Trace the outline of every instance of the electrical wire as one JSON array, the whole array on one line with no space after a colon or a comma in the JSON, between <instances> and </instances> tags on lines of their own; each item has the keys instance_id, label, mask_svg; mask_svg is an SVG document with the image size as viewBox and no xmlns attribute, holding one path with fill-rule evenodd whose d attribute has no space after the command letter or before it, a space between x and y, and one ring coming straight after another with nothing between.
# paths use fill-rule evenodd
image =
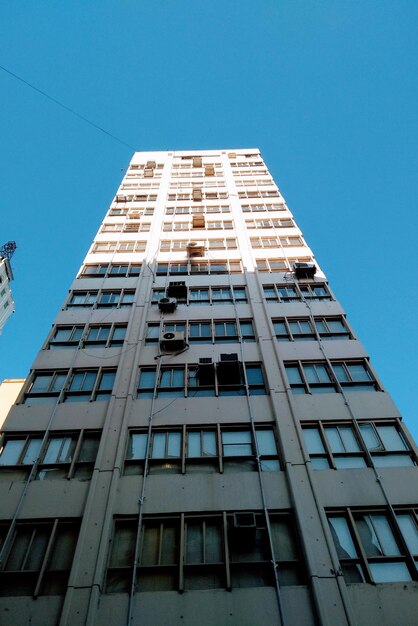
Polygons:
<instances>
[{"instance_id":1,"label":"electrical wire","mask_svg":"<svg viewBox=\"0 0 418 626\"><path fill-rule=\"evenodd\" d=\"M116 141L129 148L136 151L136 148L103 128L76 111L37 87L0 64L0 69L33 90L40 94L65 110L88 124L94 128L102 132Z\"/></svg>"}]
</instances>

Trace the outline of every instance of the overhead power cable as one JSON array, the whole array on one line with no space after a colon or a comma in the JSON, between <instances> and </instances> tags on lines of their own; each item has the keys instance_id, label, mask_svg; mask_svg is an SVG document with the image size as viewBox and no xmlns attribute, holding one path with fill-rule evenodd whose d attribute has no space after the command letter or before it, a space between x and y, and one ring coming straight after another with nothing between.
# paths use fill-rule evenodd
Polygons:
<instances>
[{"instance_id":1,"label":"overhead power cable","mask_svg":"<svg viewBox=\"0 0 418 626\"><path fill-rule=\"evenodd\" d=\"M93 127L102 132L113 139L135 151L137 149L131 145L93 122L79 113L35 86L16 74L0 64L0 69L2 70L35 91L42 95L54 103Z\"/></svg>"}]
</instances>

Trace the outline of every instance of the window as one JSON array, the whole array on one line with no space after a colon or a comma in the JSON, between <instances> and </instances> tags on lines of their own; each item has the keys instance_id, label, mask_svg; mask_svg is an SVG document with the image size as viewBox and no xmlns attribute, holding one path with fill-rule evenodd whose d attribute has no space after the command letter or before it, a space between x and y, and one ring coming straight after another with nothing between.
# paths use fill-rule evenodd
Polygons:
<instances>
[{"instance_id":1,"label":"window","mask_svg":"<svg viewBox=\"0 0 418 626\"><path fill-rule=\"evenodd\" d=\"M64 398L64 402L80 402L94 400L108 400L111 394L116 374L116 369L102 369L100 373L95 370L73 370L69 379L69 383Z\"/></svg>"},{"instance_id":2,"label":"window","mask_svg":"<svg viewBox=\"0 0 418 626\"><path fill-rule=\"evenodd\" d=\"M265 471L280 471L280 465L273 426L256 424L256 442L248 423L244 425L218 425L176 428L168 430L156 429L152 430L149 452L149 473L199 473L257 471L256 453L257 449L260 457L260 470ZM148 437L147 431L132 432L130 433L125 465L125 474L143 474Z\"/></svg>"},{"instance_id":3,"label":"window","mask_svg":"<svg viewBox=\"0 0 418 626\"><path fill-rule=\"evenodd\" d=\"M51 434L41 455L36 478L40 480L47 479L66 479L75 478L79 480L87 480L91 477L100 439L100 433L93 431L82 431L77 433ZM5 437L0 448L0 479L13 480L25 480L31 467L39 457L43 440L43 433L34 435L18 434Z\"/></svg>"},{"instance_id":4,"label":"window","mask_svg":"<svg viewBox=\"0 0 418 626\"><path fill-rule=\"evenodd\" d=\"M412 552L416 548L418 539L418 530L416 524L416 512L400 511L396 516L396 521L390 518L385 510L363 511L353 511L348 508L345 512L329 512L329 524L345 580L349 583L363 583L407 582L418 579L417 571Z\"/></svg>"},{"instance_id":5,"label":"window","mask_svg":"<svg viewBox=\"0 0 418 626\"><path fill-rule=\"evenodd\" d=\"M344 318L340 316L338 317L326 317L314 318L314 325L310 318L281 318L272 320L275 333L278 341L316 340L318 334L321 339L350 339L351 335L346 325Z\"/></svg>"},{"instance_id":6,"label":"window","mask_svg":"<svg viewBox=\"0 0 418 626\"><path fill-rule=\"evenodd\" d=\"M292 284L264 285L263 288L265 297L267 301L276 302L303 301L303 300L316 301L329 301L333 300L326 284L315 283L308 285L303 285L294 283Z\"/></svg>"},{"instance_id":7,"label":"window","mask_svg":"<svg viewBox=\"0 0 418 626\"><path fill-rule=\"evenodd\" d=\"M345 391L362 391L379 390L378 386L371 373L365 360L359 361L333 361L330 366L325 362L291 362L285 363L286 371L292 392L294 394L317 393L325 393L339 391L340 387Z\"/></svg>"},{"instance_id":8,"label":"window","mask_svg":"<svg viewBox=\"0 0 418 626\"><path fill-rule=\"evenodd\" d=\"M304 584L305 580L303 565L291 515L287 512L275 512L270 514L273 554L269 541L264 513L258 512L220 512L204 515L175 515L158 517L150 516L144 517L141 529L141 544L136 574L139 591L193 590L206 589L274 586L274 567L277 567L280 584L284 586ZM106 586L106 593L129 592L132 579L138 528L138 517L115 519L112 543L110 547Z\"/></svg>"},{"instance_id":9,"label":"window","mask_svg":"<svg viewBox=\"0 0 418 626\"><path fill-rule=\"evenodd\" d=\"M74 348L78 346L84 330L84 325L78 326L80 325L70 326L61 325L56 327L50 340L48 346L49 349L60 348Z\"/></svg>"},{"instance_id":10,"label":"window","mask_svg":"<svg viewBox=\"0 0 418 626\"><path fill-rule=\"evenodd\" d=\"M155 390L157 397L185 397L235 395L245 395L246 391L245 382L246 377L248 388L248 394L253 395L263 395L267 393L261 363L244 363L244 370L240 361L234 361L225 367L226 362L223 363L224 369L220 369L219 362L216 367L212 363L207 367L195 365L187 365L165 366L161 367L158 382L156 378L157 367L145 367L140 369L138 392L138 399L152 398ZM226 375L225 370L233 374L233 379Z\"/></svg>"},{"instance_id":11,"label":"window","mask_svg":"<svg viewBox=\"0 0 418 626\"><path fill-rule=\"evenodd\" d=\"M18 521L10 544L7 548L0 570L0 596L31 596L36 597L40 595L65 595L68 580L78 536L79 523L72 520L49 519L51 520ZM0 536L5 537L8 530L8 525L0 524Z\"/></svg>"},{"instance_id":12,"label":"window","mask_svg":"<svg viewBox=\"0 0 418 626\"><path fill-rule=\"evenodd\" d=\"M84 340L84 347L112 347L124 344L123 343L125 338L127 328L127 324L103 324L101 325L93 325L89 326L88 331Z\"/></svg>"},{"instance_id":13,"label":"window","mask_svg":"<svg viewBox=\"0 0 418 626\"><path fill-rule=\"evenodd\" d=\"M85 307L89 308L93 307L96 301L98 294L98 290L92 291L73 291L70 295L69 299L67 303L66 308L79 307Z\"/></svg>"},{"instance_id":14,"label":"window","mask_svg":"<svg viewBox=\"0 0 418 626\"><path fill-rule=\"evenodd\" d=\"M291 228L295 226L294 222L291 218L271 219L265 218L267 219L262 219L246 220L245 222L247 229L254 229L277 228Z\"/></svg>"},{"instance_id":15,"label":"window","mask_svg":"<svg viewBox=\"0 0 418 626\"><path fill-rule=\"evenodd\" d=\"M336 424L325 422L302 426L306 445L311 458L312 466L316 469L341 469L366 467L367 463L366 449L370 454L375 467L411 466L415 465L414 456L403 435L399 424L386 421L382 422L366 422L360 421L358 432L351 423L340 422Z\"/></svg>"},{"instance_id":16,"label":"window","mask_svg":"<svg viewBox=\"0 0 418 626\"><path fill-rule=\"evenodd\" d=\"M184 215L200 213L230 213L230 207L226 205L204 206L201 205L197 206L188 206L166 207L166 215Z\"/></svg>"},{"instance_id":17,"label":"window","mask_svg":"<svg viewBox=\"0 0 418 626\"><path fill-rule=\"evenodd\" d=\"M49 371L39 370L35 371L31 377L27 390L24 396L24 403L28 404L47 403L56 403L65 385L65 392L64 401L68 402L81 401L106 400L110 397L116 372L116 369L110 369L102 368L101 370L95 369L77 370L72 370L69 374L68 370Z\"/></svg>"}]
</instances>

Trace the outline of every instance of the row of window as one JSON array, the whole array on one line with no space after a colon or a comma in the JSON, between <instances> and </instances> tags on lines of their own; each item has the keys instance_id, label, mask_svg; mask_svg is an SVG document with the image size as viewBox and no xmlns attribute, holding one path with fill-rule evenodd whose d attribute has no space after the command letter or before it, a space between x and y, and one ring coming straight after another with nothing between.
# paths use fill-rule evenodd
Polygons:
<instances>
[{"instance_id":1,"label":"row of window","mask_svg":"<svg viewBox=\"0 0 418 626\"><path fill-rule=\"evenodd\" d=\"M105 347L113 347L122 345L126 337L127 324L115 324L109 323L107 324L93 324L86 326L82 324L70 325L60 325L56 326L50 339L47 345L48 349L64 348Z\"/></svg>"},{"instance_id":2,"label":"row of window","mask_svg":"<svg viewBox=\"0 0 418 626\"><path fill-rule=\"evenodd\" d=\"M123 241L119 242L112 241L108 242L100 242L94 243L90 253L96 253L117 252L121 253L126 252L145 252L147 244L147 241Z\"/></svg>"},{"instance_id":3,"label":"row of window","mask_svg":"<svg viewBox=\"0 0 418 626\"><path fill-rule=\"evenodd\" d=\"M101 233L114 232L149 232L151 227L151 223L147 222L131 222L125 223L107 223L103 225L100 231Z\"/></svg>"},{"instance_id":4,"label":"row of window","mask_svg":"<svg viewBox=\"0 0 418 626\"><path fill-rule=\"evenodd\" d=\"M241 363L237 361L226 361L216 366L212 364L167 366L162 366L159 370L154 366L140 368L140 372L138 388L138 399L157 397L186 397L246 395L246 384L250 395L263 395L267 393L261 363Z\"/></svg>"},{"instance_id":5,"label":"row of window","mask_svg":"<svg viewBox=\"0 0 418 626\"><path fill-rule=\"evenodd\" d=\"M256 266L258 271L267 272L276 272L274 271L286 272L286 273L294 271L294 263L314 263L313 257L307 256L302 257L290 257L282 258L256 259Z\"/></svg>"},{"instance_id":6,"label":"row of window","mask_svg":"<svg viewBox=\"0 0 418 626\"><path fill-rule=\"evenodd\" d=\"M250 243L253 248L275 248L282 247L303 246L304 243L301 237L297 236L291 236L287 237L250 237Z\"/></svg>"},{"instance_id":7,"label":"row of window","mask_svg":"<svg viewBox=\"0 0 418 626\"><path fill-rule=\"evenodd\" d=\"M227 205L218 205L214 206L208 205L200 205L198 206L192 205L185 206L167 207L165 211L166 215L181 215L206 213L210 214L215 213L230 213L230 207Z\"/></svg>"},{"instance_id":8,"label":"row of window","mask_svg":"<svg viewBox=\"0 0 418 626\"><path fill-rule=\"evenodd\" d=\"M121 203L144 202L156 202L157 198L157 194L150 194L142 193L140 194L126 195L118 193L116 196L114 201L117 203ZM160 185L156 182L155 186L157 187Z\"/></svg>"},{"instance_id":9,"label":"row of window","mask_svg":"<svg viewBox=\"0 0 418 626\"><path fill-rule=\"evenodd\" d=\"M138 516L115 517L108 557L105 593L129 593L135 566L137 591L142 592L176 590L180 592L213 588L227 589L275 586L275 569L281 586L307 584L307 575L291 511L269 511L269 537L265 515L258 511L221 511L200 515L191 513L160 516L143 516L140 528ZM418 579L418 513L416 509L396 508L393 514L381 508L359 510L348 508L327 511L329 526L346 583L407 583ZM19 521L1 566L0 575L0 596L20 596L61 595L65 593L79 532L79 521L70 519ZM6 536L10 523L0 523L0 545ZM138 560L135 564L138 540L140 530Z\"/></svg>"},{"instance_id":10,"label":"row of window","mask_svg":"<svg viewBox=\"0 0 418 626\"><path fill-rule=\"evenodd\" d=\"M345 320L342 316L335 316L333 317L315 317L314 320L307 318L281 318L272 320L275 333L278 341L288 341L315 340L319 337L324 340L335 339L351 339L352 337Z\"/></svg>"},{"instance_id":11,"label":"row of window","mask_svg":"<svg viewBox=\"0 0 418 626\"><path fill-rule=\"evenodd\" d=\"M61 400L65 402L98 401L109 400L112 391L116 373L116 368L92 368L88 369L59 370L53 371L39 370L35 371L26 389L23 402L28 404L49 403L57 402L63 392Z\"/></svg>"},{"instance_id":12,"label":"row of window","mask_svg":"<svg viewBox=\"0 0 418 626\"><path fill-rule=\"evenodd\" d=\"M157 263L157 275L171 275L216 274L242 273L242 265L240 260L229 259L231 260L202 261L204 262L192 261L184 261L164 263Z\"/></svg>"},{"instance_id":13,"label":"row of window","mask_svg":"<svg viewBox=\"0 0 418 626\"><path fill-rule=\"evenodd\" d=\"M213 200L224 199L228 198L228 194L225 190L224 192L212 191L202 192L204 191L200 190L200 194L186 193L169 193L166 199L170 202L177 201L188 201L192 200L194 201L209 200Z\"/></svg>"},{"instance_id":14,"label":"row of window","mask_svg":"<svg viewBox=\"0 0 418 626\"><path fill-rule=\"evenodd\" d=\"M171 396L184 396L246 395L246 382L250 395L267 394L261 363L241 363L235 359L217 364L162 366L157 380L157 367L140 367L138 398L152 398L155 392L158 397ZM108 400L111 394L117 369L103 368L48 371L38 369L32 376L24 397L24 403L55 402L64 389L63 402L103 400ZM292 394L325 393L344 391L378 391L379 387L368 367L367 360L357 360L324 362L284 362ZM227 327L223 326L223 332L227 332Z\"/></svg>"},{"instance_id":15,"label":"row of window","mask_svg":"<svg viewBox=\"0 0 418 626\"><path fill-rule=\"evenodd\" d=\"M117 264L111 263L113 264L93 264L85 265L82 269L80 276L86 278L109 277L107 278L115 277L119 278L124 277L136 277L140 275L142 265L138 263L131 263Z\"/></svg>"},{"instance_id":16,"label":"row of window","mask_svg":"<svg viewBox=\"0 0 418 626\"><path fill-rule=\"evenodd\" d=\"M186 231L193 230L199 228L210 230L233 230L233 225L232 221L206 221L206 223L202 217L202 221L197 226L195 221L189 222L165 222L163 225L163 232L178 231Z\"/></svg>"},{"instance_id":17,"label":"row of window","mask_svg":"<svg viewBox=\"0 0 418 626\"><path fill-rule=\"evenodd\" d=\"M109 217L115 217L127 215L131 215L132 213L141 217L145 215L149 216L154 214L154 207L141 208L129 206L124 208L120 207L115 207L111 208L108 214Z\"/></svg>"},{"instance_id":18,"label":"row of window","mask_svg":"<svg viewBox=\"0 0 418 626\"><path fill-rule=\"evenodd\" d=\"M15 480L25 480L30 466L39 460L35 480L51 480L64 479L89 480L91 477L100 441L101 432L85 430L74 433L69 432L61 433L52 433L43 447L43 434L30 435L24 434L8 435L3 441L0 451L0 479Z\"/></svg>"},{"instance_id":19,"label":"row of window","mask_svg":"<svg viewBox=\"0 0 418 626\"><path fill-rule=\"evenodd\" d=\"M284 467L279 456L275 430L271 424L256 423L254 433L249 424L227 424L223 423L206 426L189 425L153 428L149 444L147 431L133 429L129 432L125 457L124 475L143 474L146 455L149 461L148 472L156 474L167 473L231 473L257 471L257 455L260 461L260 471L278 471ZM305 445L313 468L317 470L334 469L356 469L370 467L408 467L416 465L416 458L404 436L399 422L361 420L356 423L339 421L335 422L328 421L302 424ZM24 480L31 466L38 460L36 480L74 479L79 480L90 480L100 442L101 432L85 430L76 432L51 433L43 446L44 433L28 434L9 434L3 438L0 448L0 479L13 480Z\"/></svg>"},{"instance_id":20,"label":"row of window","mask_svg":"<svg viewBox=\"0 0 418 626\"><path fill-rule=\"evenodd\" d=\"M339 392L342 388L343 391L379 391L380 389L369 368L366 359L361 360L345 361L336 360L329 363L325 361L303 361L285 362L285 367L291 390L293 394L305 394Z\"/></svg>"},{"instance_id":21,"label":"row of window","mask_svg":"<svg viewBox=\"0 0 418 626\"><path fill-rule=\"evenodd\" d=\"M302 301L306 300L313 301L329 301L333 300L327 285L324 283L317 283L301 284L296 282L291 285L286 284L268 285L264 285L263 288L264 295L267 301L274 302L283 302Z\"/></svg>"},{"instance_id":22,"label":"row of window","mask_svg":"<svg viewBox=\"0 0 418 626\"><path fill-rule=\"evenodd\" d=\"M237 249L237 240L234 238L227 238L225 239L211 239L199 241L199 244L210 250L223 249ZM160 251L163 252L177 251L182 250L186 251L190 243L189 239L185 240L160 240Z\"/></svg>"},{"instance_id":23,"label":"row of window","mask_svg":"<svg viewBox=\"0 0 418 626\"><path fill-rule=\"evenodd\" d=\"M216 320L194 321L181 321L173 323L165 323L162 330L163 333L170 332L179 332L183 333L188 342L203 343L232 343L240 341L249 342L255 342L255 336L253 324L251 320L240 319L238 324L236 320ZM147 323L146 343L158 342L160 340L161 330L160 323Z\"/></svg>"},{"instance_id":24,"label":"row of window","mask_svg":"<svg viewBox=\"0 0 418 626\"><path fill-rule=\"evenodd\" d=\"M229 287L221 287L187 288L187 297L177 297L178 303L191 305L224 304L234 303L239 304L248 302L246 287L237 286ZM165 296L166 289L153 289L152 304L154 305L158 304L159 300Z\"/></svg>"},{"instance_id":25,"label":"row of window","mask_svg":"<svg viewBox=\"0 0 418 626\"><path fill-rule=\"evenodd\" d=\"M66 309L75 307L88 308L124 308L132 306L135 296L135 290L129 289L115 289L111 290L80 290L72 291L66 304Z\"/></svg>"}]
</instances>

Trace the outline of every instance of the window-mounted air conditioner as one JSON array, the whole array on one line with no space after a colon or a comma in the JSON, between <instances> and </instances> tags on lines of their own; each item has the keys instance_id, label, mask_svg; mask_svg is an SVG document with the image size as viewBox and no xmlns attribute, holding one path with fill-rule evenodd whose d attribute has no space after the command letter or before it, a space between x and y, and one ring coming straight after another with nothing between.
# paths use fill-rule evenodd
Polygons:
<instances>
[{"instance_id":1,"label":"window-mounted air conditioner","mask_svg":"<svg viewBox=\"0 0 418 626\"><path fill-rule=\"evenodd\" d=\"M215 172L214 166L212 165L206 165L205 168L205 176L214 176Z\"/></svg>"},{"instance_id":2,"label":"window-mounted air conditioner","mask_svg":"<svg viewBox=\"0 0 418 626\"><path fill-rule=\"evenodd\" d=\"M205 251L205 247L203 243L201 242L194 241L190 241L187 245L186 247L187 251L189 257L199 257L203 256Z\"/></svg>"},{"instance_id":3,"label":"window-mounted air conditioner","mask_svg":"<svg viewBox=\"0 0 418 626\"><path fill-rule=\"evenodd\" d=\"M156 167L156 162L154 161L147 161L145 167L145 169L155 169Z\"/></svg>"},{"instance_id":4,"label":"window-mounted air conditioner","mask_svg":"<svg viewBox=\"0 0 418 626\"><path fill-rule=\"evenodd\" d=\"M160 311L166 313L173 313L175 310L177 306L177 298L161 297L158 302L158 306Z\"/></svg>"},{"instance_id":5,"label":"window-mounted air conditioner","mask_svg":"<svg viewBox=\"0 0 418 626\"><path fill-rule=\"evenodd\" d=\"M196 214L192 216L192 228L205 228L205 218L204 214Z\"/></svg>"},{"instance_id":6,"label":"window-mounted air conditioner","mask_svg":"<svg viewBox=\"0 0 418 626\"><path fill-rule=\"evenodd\" d=\"M166 297L184 298L188 297L187 296L187 287L185 281L170 281L166 290Z\"/></svg>"},{"instance_id":7,"label":"window-mounted air conditioner","mask_svg":"<svg viewBox=\"0 0 418 626\"><path fill-rule=\"evenodd\" d=\"M215 383L215 372L213 363L212 358L203 357L205 358L199 358L199 365L197 370L197 374L198 382L200 386L213 386Z\"/></svg>"},{"instance_id":8,"label":"window-mounted air conditioner","mask_svg":"<svg viewBox=\"0 0 418 626\"><path fill-rule=\"evenodd\" d=\"M231 353L229 354L221 354L220 359L217 364L217 373L218 383L221 385L236 385L241 384L242 380L241 364L238 358L238 353Z\"/></svg>"},{"instance_id":9,"label":"window-mounted air conditioner","mask_svg":"<svg viewBox=\"0 0 418 626\"><path fill-rule=\"evenodd\" d=\"M254 512L238 512L233 514L232 523L229 527L229 534L231 542L233 545L235 550L240 551L238 550L246 551L249 545L254 545L256 538L256 518Z\"/></svg>"},{"instance_id":10,"label":"window-mounted air conditioner","mask_svg":"<svg viewBox=\"0 0 418 626\"><path fill-rule=\"evenodd\" d=\"M126 196L121 194L117 194L116 198L116 202L126 202Z\"/></svg>"},{"instance_id":11,"label":"window-mounted air conditioner","mask_svg":"<svg viewBox=\"0 0 418 626\"><path fill-rule=\"evenodd\" d=\"M184 331L179 331L173 332L164 332L160 339L160 349L165 352L174 352L181 351L186 345L185 339L185 335Z\"/></svg>"},{"instance_id":12,"label":"window-mounted air conditioner","mask_svg":"<svg viewBox=\"0 0 418 626\"><path fill-rule=\"evenodd\" d=\"M194 188L192 192L192 197L194 201L201 201L202 199L202 189L196 188Z\"/></svg>"},{"instance_id":13,"label":"window-mounted air conditioner","mask_svg":"<svg viewBox=\"0 0 418 626\"><path fill-rule=\"evenodd\" d=\"M316 265L313 263L303 263L297 262L293 264L293 267L296 278L300 279L301 278L313 278L316 273Z\"/></svg>"},{"instance_id":14,"label":"window-mounted air conditioner","mask_svg":"<svg viewBox=\"0 0 418 626\"><path fill-rule=\"evenodd\" d=\"M202 167L202 157L195 156L194 158L193 156L193 167Z\"/></svg>"}]
</instances>

